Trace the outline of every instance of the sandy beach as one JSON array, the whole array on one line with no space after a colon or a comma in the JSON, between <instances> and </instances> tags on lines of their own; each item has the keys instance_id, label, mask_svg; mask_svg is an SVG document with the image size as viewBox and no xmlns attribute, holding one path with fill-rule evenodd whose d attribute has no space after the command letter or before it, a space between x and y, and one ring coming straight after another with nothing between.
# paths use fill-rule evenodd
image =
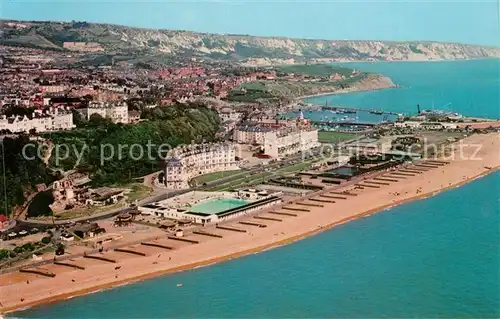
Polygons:
<instances>
[{"instance_id":1,"label":"sandy beach","mask_svg":"<svg viewBox=\"0 0 500 319\"><path fill-rule=\"evenodd\" d=\"M294 203L259 213L259 219L249 215L245 220L253 224L241 224L241 219L222 225L247 231L245 232L234 231L207 226L203 230L219 237L196 234L188 234L185 238L197 241L197 244L176 241L163 236L153 243L175 248L171 249L141 245L132 245L127 248L146 255L142 256L110 250L99 255L116 260L116 263L86 258L76 258L70 262L86 269L80 269L52 264L46 265L39 268L56 274L53 278L18 272L0 275L0 314L39 304L50 302L157 276L189 269L251 254L274 247L287 244L336 226L406 202L432 196L441 191L458 186L496 170L500 167L500 133L492 133L471 136L462 141L463 146L447 158L421 165L412 166L397 172L382 172L376 175L372 175L364 181L344 186L333 186L318 193L295 199ZM258 228L258 224L266 226Z\"/></svg>"}]
</instances>

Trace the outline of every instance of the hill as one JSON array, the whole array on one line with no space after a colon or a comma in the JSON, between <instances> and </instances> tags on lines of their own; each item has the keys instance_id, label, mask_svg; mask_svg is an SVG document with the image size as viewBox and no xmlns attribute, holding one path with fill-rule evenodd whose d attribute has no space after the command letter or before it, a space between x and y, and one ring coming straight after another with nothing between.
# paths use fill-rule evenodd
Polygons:
<instances>
[{"instance_id":1,"label":"hill","mask_svg":"<svg viewBox=\"0 0 500 319\"><path fill-rule=\"evenodd\" d=\"M308 61L320 62L362 60L368 61L391 60L431 60L500 57L500 48L450 43L426 42L349 41L293 39L278 37L263 37L243 35L222 35L183 31L142 29L115 25L80 22L62 22L14 21L0 20L0 44L36 47L54 50L70 50L114 54L147 55L185 57L198 57L208 59L237 61L252 65L301 63ZM87 42L91 45L73 46L67 42Z\"/></svg>"}]
</instances>

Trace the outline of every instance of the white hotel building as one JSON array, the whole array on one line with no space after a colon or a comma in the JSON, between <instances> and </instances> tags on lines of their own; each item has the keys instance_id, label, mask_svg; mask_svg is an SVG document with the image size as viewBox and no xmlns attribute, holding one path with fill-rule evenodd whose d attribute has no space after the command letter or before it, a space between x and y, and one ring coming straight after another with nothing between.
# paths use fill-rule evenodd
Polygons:
<instances>
[{"instance_id":1,"label":"white hotel building","mask_svg":"<svg viewBox=\"0 0 500 319\"><path fill-rule=\"evenodd\" d=\"M122 123L126 124L129 122L128 115L128 108L125 102L117 103L119 104L104 102L90 102L88 107L84 108L78 110L88 121L93 114L97 114L104 118L108 118L112 120L113 123Z\"/></svg>"},{"instance_id":2,"label":"white hotel building","mask_svg":"<svg viewBox=\"0 0 500 319\"><path fill-rule=\"evenodd\" d=\"M0 130L8 130L13 133L23 133L21 132L29 133L29 131L33 129L37 132L55 131L64 130L69 130L75 127L73 123L73 116L71 112L56 110L55 114L46 114L39 112L33 113L30 117L26 116L16 116L7 118L5 115L0 118Z\"/></svg>"},{"instance_id":3,"label":"white hotel building","mask_svg":"<svg viewBox=\"0 0 500 319\"><path fill-rule=\"evenodd\" d=\"M267 123L258 123L241 125L233 130L233 140L238 143L247 144L257 144L262 146L265 154L275 158L283 157L300 152L306 151L321 145L318 141L318 130L313 128L309 120L305 120L301 111L299 117L295 120L276 121Z\"/></svg>"},{"instance_id":4,"label":"white hotel building","mask_svg":"<svg viewBox=\"0 0 500 319\"><path fill-rule=\"evenodd\" d=\"M184 189L189 188L188 181L197 176L215 172L234 170L238 169L236 158L237 154L237 148L235 144L229 143L207 143L205 144L197 144L180 146L170 151L165 162L164 173L164 183L167 188L172 189Z\"/></svg>"},{"instance_id":5,"label":"white hotel building","mask_svg":"<svg viewBox=\"0 0 500 319\"><path fill-rule=\"evenodd\" d=\"M284 130L269 132L265 134L264 143L264 154L268 155L275 158L283 157L297 153L306 151L321 145L318 141L318 130L308 127L296 127L290 128Z\"/></svg>"}]
</instances>

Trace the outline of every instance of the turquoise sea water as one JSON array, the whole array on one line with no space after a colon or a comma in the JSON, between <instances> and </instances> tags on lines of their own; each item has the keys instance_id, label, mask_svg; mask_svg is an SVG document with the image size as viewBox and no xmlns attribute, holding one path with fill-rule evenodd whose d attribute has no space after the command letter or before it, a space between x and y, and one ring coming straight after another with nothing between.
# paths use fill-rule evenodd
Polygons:
<instances>
[{"instance_id":1,"label":"turquoise sea water","mask_svg":"<svg viewBox=\"0 0 500 319\"><path fill-rule=\"evenodd\" d=\"M499 241L500 205L500 173L495 173L474 182L431 198L406 204L336 228L290 245L208 267L158 278L29 310L15 315L22 318L177 318L197 317L210 318L281 318L304 317L315 318L338 317L349 318L468 317L500 317ZM182 288L175 287L179 283L184 283Z\"/></svg>"},{"instance_id":2,"label":"turquoise sea water","mask_svg":"<svg viewBox=\"0 0 500 319\"><path fill-rule=\"evenodd\" d=\"M293 244L223 263L141 282L53 304L33 308L13 315L22 318L220 318L289 318L294 317L323 318L371 318L500 317L500 172L430 198L406 204L333 229ZM498 61L362 64L358 68L387 74L400 84L412 86L398 93L394 90L352 94L340 96L345 106L361 106L354 101L363 101L371 108L400 111L400 105L407 105L409 111L413 104L427 105L422 97L427 89L436 100L436 109L441 91L441 105L453 101L453 106L464 101L464 109L457 111L478 116L498 116ZM399 67L407 70L408 78L404 77L404 70L398 71ZM463 74L477 74L463 79ZM440 71L452 74L439 76ZM401 98L394 102L391 96Z\"/></svg>"},{"instance_id":3,"label":"turquoise sea water","mask_svg":"<svg viewBox=\"0 0 500 319\"><path fill-rule=\"evenodd\" d=\"M221 212L230 209L242 206L247 204L248 202L244 200L232 198L222 198L218 199L209 200L193 206L188 211L194 212L212 214Z\"/></svg>"},{"instance_id":4,"label":"turquoise sea water","mask_svg":"<svg viewBox=\"0 0 500 319\"><path fill-rule=\"evenodd\" d=\"M421 109L432 109L434 103L434 108L457 112L467 115L485 117L500 118L500 59L495 59L483 60L430 62L406 62L346 63L341 65L369 72L382 74L391 78L395 84L400 84L401 88L317 97L308 99L306 101L324 105L326 100L330 106L344 106L371 109L380 109L394 112L417 113L416 105L420 103Z\"/></svg>"}]
</instances>

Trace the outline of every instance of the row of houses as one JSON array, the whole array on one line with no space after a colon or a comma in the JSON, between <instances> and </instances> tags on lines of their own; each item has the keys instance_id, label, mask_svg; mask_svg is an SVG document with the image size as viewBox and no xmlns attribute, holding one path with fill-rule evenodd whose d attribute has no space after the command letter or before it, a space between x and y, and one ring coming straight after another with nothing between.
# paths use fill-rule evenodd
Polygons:
<instances>
[{"instance_id":1,"label":"row of houses","mask_svg":"<svg viewBox=\"0 0 500 319\"><path fill-rule=\"evenodd\" d=\"M37 132L55 131L64 130L69 130L75 127L73 123L73 116L71 112L60 111L56 111L56 113L48 114L40 112L35 112L28 116L16 116L8 117L4 115L0 118L0 130L7 130L13 133L27 133L33 130Z\"/></svg>"}]
</instances>

